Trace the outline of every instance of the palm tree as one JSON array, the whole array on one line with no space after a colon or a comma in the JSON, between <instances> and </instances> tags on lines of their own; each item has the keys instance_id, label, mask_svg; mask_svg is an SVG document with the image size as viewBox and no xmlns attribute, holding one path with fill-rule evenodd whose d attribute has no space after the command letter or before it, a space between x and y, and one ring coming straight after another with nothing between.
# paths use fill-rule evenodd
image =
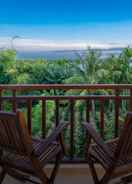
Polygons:
<instances>
[{"instance_id":1,"label":"palm tree","mask_svg":"<svg viewBox=\"0 0 132 184\"><path fill-rule=\"evenodd\" d=\"M93 49L88 49L86 52L85 56L83 57L78 54L78 59L72 62L73 67L75 71L73 72L75 72L74 76L71 77L67 80L64 81L67 83L85 83L92 84L97 83L98 79L97 73L99 70L101 66L100 58L101 54L99 51L91 50Z\"/></svg>"}]
</instances>

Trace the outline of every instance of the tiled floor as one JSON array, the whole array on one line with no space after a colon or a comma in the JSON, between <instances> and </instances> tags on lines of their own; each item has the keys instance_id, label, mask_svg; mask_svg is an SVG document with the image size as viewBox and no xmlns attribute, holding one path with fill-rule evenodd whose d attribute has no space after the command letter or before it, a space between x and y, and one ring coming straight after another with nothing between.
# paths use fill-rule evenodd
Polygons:
<instances>
[{"instance_id":1,"label":"tiled floor","mask_svg":"<svg viewBox=\"0 0 132 184\"><path fill-rule=\"evenodd\" d=\"M55 184L94 184L92 181L91 177L85 176L68 176L70 177L66 176L58 176L56 179ZM5 180L4 178L3 184L21 184L24 182L20 182L8 176L6 176ZM113 181L109 183L112 184L123 184L117 181ZM32 183L26 182L26 184L30 184Z\"/></svg>"},{"instance_id":2,"label":"tiled floor","mask_svg":"<svg viewBox=\"0 0 132 184\"><path fill-rule=\"evenodd\" d=\"M93 184L90 178L86 176L84 177L80 176L82 177L77 177L73 176L72 178L72 176L68 177L64 176L66 177L62 176L58 176L56 179L56 180L55 184ZM17 181L12 178L8 176L7 176L4 181L3 184L22 184L22 182ZM26 184L29 184L27 181Z\"/></svg>"},{"instance_id":3,"label":"tiled floor","mask_svg":"<svg viewBox=\"0 0 132 184\"><path fill-rule=\"evenodd\" d=\"M70 165L72 166L66 165L64 167L62 166L58 175L56 179L55 184L94 184L91 177L89 170L87 165L83 165L78 167L79 166ZM2 184L22 184L22 182L20 182L7 175ZM109 183L111 184L123 184L119 182L119 178L117 181L113 181ZM98 173L102 174L102 171L99 167L98 169ZM51 168L49 165L48 172L49 172ZM30 184L32 183L26 182L26 184Z\"/></svg>"}]
</instances>

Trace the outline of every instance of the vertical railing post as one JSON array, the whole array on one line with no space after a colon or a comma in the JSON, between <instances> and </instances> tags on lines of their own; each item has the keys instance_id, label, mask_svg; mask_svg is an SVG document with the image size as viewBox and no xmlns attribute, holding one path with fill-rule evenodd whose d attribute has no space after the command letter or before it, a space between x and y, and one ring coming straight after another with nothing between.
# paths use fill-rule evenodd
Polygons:
<instances>
[{"instance_id":1,"label":"vertical railing post","mask_svg":"<svg viewBox=\"0 0 132 184\"><path fill-rule=\"evenodd\" d=\"M132 111L132 89L130 89L130 94L129 107L129 111Z\"/></svg>"},{"instance_id":2,"label":"vertical railing post","mask_svg":"<svg viewBox=\"0 0 132 184\"><path fill-rule=\"evenodd\" d=\"M12 111L15 112L16 112L17 108L16 97L16 90L13 90L12 93L13 98L12 101Z\"/></svg>"},{"instance_id":3,"label":"vertical railing post","mask_svg":"<svg viewBox=\"0 0 132 184\"><path fill-rule=\"evenodd\" d=\"M103 97L100 101L100 132L103 139L104 137L104 99Z\"/></svg>"},{"instance_id":4,"label":"vertical railing post","mask_svg":"<svg viewBox=\"0 0 132 184\"><path fill-rule=\"evenodd\" d=\"M90 120L90 108L91 110L90 101L88 100L86 100L86 122L89 122Z\"/></svg>"},{"instance_id":5,"label":"vertical railing post","mask_svg":"<svg viewBox=\"0 0 132 184\"><path fill-rule=\"evenodd\" d=\"M74 117L75 119L74 115L75 111L74 113L74 107L75 103L74 100L70 100L70 159L73 160L74 152Z\"/></svg>"},{"instance_id":6,"label":"vertical railing post","mask_svg":"<svg viewBox=\"0 0 132 184\"><path fill-rule=\"evenodd\" d=\"M0 112L2 109L2 90L0 88Z\"/></svg>"},{"instance_id":7,"label":"vertical railing post","mask_svg":"<svg viewBox=\"0 0 132 184\"><path fill-rule=\"evenodd\" d=\"M55 126L57 127L59 125L60 121L59 106L60 102L59 99L56 99L55 102ZM65 153L65 149L63 141L63 136L61 133L57 139L60 143L63 151L63 153Z\"/></svg>"},{"instance_id":8,"label":"vertical railing post","mask_svg":"<svg viewBox=\"0 0 132 184\"><path fill-rule=\"evenodd\" d=\"M27 117L28 129L30 136L32 133L32 100L30 99L28 99L27 104Z\"/></svg>"},{"instance_id":9,"label":"vertical railing post","mask_svg":"<svg viewBox=\"0 0 132 184\"><path fill-rule=\"evenodd\" d=\"M42 117L41 121L42 133L42 138L45 138L46 136L46 100L42 100Z\"/></svg>"},{"instance_id":10,"label":"vertical railing post","mask_svg":"<svg viewBox=\"0 0 132 184\"><path fill-rule=\"evenodd\" d=\"M59 100L57 98L55 101L55 125L56 127L59 123Z\"/></svg>"},{"instance_id":11,"label":"vertical railing post","mask_svg":"<svg viewBox=\"0 0 132 184\"><path fill-rule=\"evenodd\" d=\"M115 91L115 137L118 137L119 129L119 107L120 103L119 96L119 91L117 88Z\"/></svg>"},{"instance_id":12,"label":"vertical railing post","mask_svg":"<svg viewBox=\"0 0 132 184\"><path fill-rule=\"evenodd\" d=\"M86 100L86 122L89 123L90 123L90 115L91 105L89 100ZM85 156L84 154L85 158L85 161L87 161L87 155L88 147L90 143L88 140L89 140L89 137L87 136L89 136L86 130L86 135L85 148L84 147L85 151L84 149L85 154L84 152Z\"/></svg>"}]
</instances>

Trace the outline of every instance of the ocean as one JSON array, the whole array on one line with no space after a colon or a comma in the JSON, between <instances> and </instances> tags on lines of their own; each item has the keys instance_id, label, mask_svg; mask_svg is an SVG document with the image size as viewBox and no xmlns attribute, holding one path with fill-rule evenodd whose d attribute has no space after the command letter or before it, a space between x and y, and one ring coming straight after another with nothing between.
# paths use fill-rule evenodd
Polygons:
<instances>
[{"instance_id":1,"label":"ocean","mask_svg":"<svg viewBox=\"0 0 132 184\"><path fill-rule=\"evenodd\" d=\"M65 50L49 51L19 51L21 50L17 51L17 58L20 59L27 59L31 60L32 59L43 58L47 60L66 59L73 60L74 60L78 58L79 56L84 57L86 53L86 50ZM104 49L100 50L101 54L101 57L106 57L112 54L118 55L120 54L122 50L121 48L116 48L118 49Z\"/></svg>"}]
</instances>

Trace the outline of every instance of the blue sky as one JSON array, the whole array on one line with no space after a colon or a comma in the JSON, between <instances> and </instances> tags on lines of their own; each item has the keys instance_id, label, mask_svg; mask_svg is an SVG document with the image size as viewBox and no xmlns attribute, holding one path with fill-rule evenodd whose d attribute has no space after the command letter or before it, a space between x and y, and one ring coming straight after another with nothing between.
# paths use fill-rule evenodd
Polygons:
<instances>
[{"instance_id":1,"label":"blue sky","mask_svg":"<svg viewBox=\"0 0 132 184\"><path fill-rule=\"evenodd\" d=\"M106 22L127 21L131 21L132 19L132 13L131 9L132 5L132 1L130 0L1 0L0 3L0 23L3 24L7 23L8 24L22 24L45 25L50 25L71 24L86 24L90 22Z\"/></svg>"},{"instance_id":2,"label":"blue sky","mask_svg":"<svg viewBox=\"0 0 132 184\"><path fill-rule=\"evenodd\" d=\"M132 0L0 0L0 37L11 37L18 34L21 38L28 39L42 39L47 40L54 41L87 42L95 42L126 43L131 44L132 40Z\"/></svg>"}]
</instances>

